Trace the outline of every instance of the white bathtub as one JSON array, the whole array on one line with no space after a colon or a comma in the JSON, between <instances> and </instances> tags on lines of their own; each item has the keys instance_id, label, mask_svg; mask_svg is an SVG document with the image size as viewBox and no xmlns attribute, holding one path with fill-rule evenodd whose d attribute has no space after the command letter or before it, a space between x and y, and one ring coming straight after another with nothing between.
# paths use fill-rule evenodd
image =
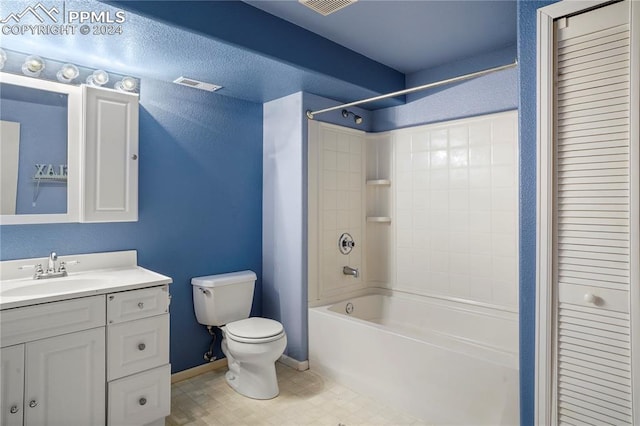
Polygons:
<instances>
[{"instance_id":1,"label":"white bathtub","mask_svg":"<svg viewBox=\"0 0 640 426\"><path fill-rule=\"evenodd\" d=\"M519 424L518 373L518 314L465 303L410 295L389 293L363 296L329 305L309 309L309 356L310 368L330 377L347 387L396 407L432 424L487 425L515 425ZM352 314L345 313L349 302L353 308Z\"/></svg>"}]
</instances>

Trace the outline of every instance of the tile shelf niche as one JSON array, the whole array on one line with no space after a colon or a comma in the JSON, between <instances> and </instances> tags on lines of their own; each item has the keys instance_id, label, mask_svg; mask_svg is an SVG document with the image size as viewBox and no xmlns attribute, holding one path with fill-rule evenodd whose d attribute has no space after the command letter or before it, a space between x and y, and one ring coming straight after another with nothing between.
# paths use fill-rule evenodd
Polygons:
<instances>
[{"instance_id":1,"label":"tile shelf niche","mask_svg":"<svg viewBox=\"0 0 640 426\"><path fill-rule=\"evenodd\" d=\"M365 251L366 263L366 269L365 273L369 285L379 287L386 287L391 281L392 270L390 261L393 257L392 245L394 229L392 213L394 192L397 183L394 179L392 163L393 159L392 136L390 132L366 135L365 143L366 149L365 186L366 206L365 221L366 239L367 247Z\"/></svg>"},{"instance_id":2,"label":"tile shelf niche","mask_svg":"<svg viewBox=\"0 0 640 426\"><path fill-rule=\"evenodd\" d=\"M369 223L384 223L388 224L391 222L390 211L391 191L390 144L390 139L388 134L383 134L379 135L369 135L367 138L367 147L366 184L367 190L366 197L367 201L366 220Z\"/></svg>"}]
</instances>

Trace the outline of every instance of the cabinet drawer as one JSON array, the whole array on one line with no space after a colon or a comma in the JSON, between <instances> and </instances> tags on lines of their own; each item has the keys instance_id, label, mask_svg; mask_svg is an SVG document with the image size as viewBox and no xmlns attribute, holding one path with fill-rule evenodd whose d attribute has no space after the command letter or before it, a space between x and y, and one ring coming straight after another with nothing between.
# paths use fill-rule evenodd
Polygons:
<instances>
[{"instance_id":1,"label":"cabinet drawer","mask_svg":"<svg viewBox=\"0 0 640 426\"><path fill-rule=\"evenodd\" d=\"M168 364L157 368L120 379L109 383L108 408L108 425L113 426L143 425L166 416L170 415L170 365Z\"/></svg>"},{"instance_id":2,"label":"cabinet drawer","mask_svg":"<svg viewBox=\"0 0 640 426\"><path fill-rule=\"evenodd\" d=\"M93 328L105 326L105 297L101 295L36 305L0 311L0 343L2 347Z\"/></svg>"},{"instance_id":3,"label":"cabinet drawer","mask_svg":"<svg viewBox=\"0 0 640 426\"><path fill-rule=\"evenodd\" d=\"M108 346L107 369L108 380L112 380L155 367L169 363L169 313L157 316L129 322L112 325L108 326Z\"/></svg>"},{"instance_id":4,"label":"cabinet drawer","mask_svg":"<svg viewBox=\"0 0 640 426\"><path fill-rule=\"evenodd\" d=\"M628 313L629 311L629 291L618 290L572 284L559 283L559 301L572 304ZM591 302L588 295L592 295L593 298Z\"/></svg>"},{"instance_id":5,"label":"cabinet drawer","mask_svg":"<svg viewBox=\"0 0 640 426\"><path fill-rule=\"evenodd\" d=\"M159 315L168 312L169 299L168 296L168 286L161 286L109 294L107 300L107 320L108 324L114 324Z\"/></svg>"}]
</instances>

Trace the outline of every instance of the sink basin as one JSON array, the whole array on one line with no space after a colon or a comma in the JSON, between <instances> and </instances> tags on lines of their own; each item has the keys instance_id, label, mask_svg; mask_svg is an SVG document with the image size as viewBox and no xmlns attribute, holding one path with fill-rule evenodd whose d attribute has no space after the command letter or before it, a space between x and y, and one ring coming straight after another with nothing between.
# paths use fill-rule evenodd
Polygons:
<instances>
[{"instance_id":1,"label":"sink basin","mask_svg":"<svg viewBox=\"0 0 640 426\"><path fill-rule=\"evenodd\" d=\"M95 289L103 287L112 280L100 277L75 277L74 276L61 278L37 280L24 281L8 288L0 289L0 296L5 297L17 297L44 296L56 294L62 294Z\"/></svg>"},{"instance_id":2,"label":"sink basin","mask_svg":"<svg viewBox=\"0 0 640 426\"><path fill-rule=\"evenodd\" d=\"M58 257L58 262L65 262L69 267L67 277L49 278L37 280L33 279L35 265L47 265L49 257L0 261L0 312L4 310L77 298L107 295L112 293L168 284L172 282L171 278L146 269L137 265L137 255L135 250L114 252L81 254Z\"/></svg>"}]
</instances>

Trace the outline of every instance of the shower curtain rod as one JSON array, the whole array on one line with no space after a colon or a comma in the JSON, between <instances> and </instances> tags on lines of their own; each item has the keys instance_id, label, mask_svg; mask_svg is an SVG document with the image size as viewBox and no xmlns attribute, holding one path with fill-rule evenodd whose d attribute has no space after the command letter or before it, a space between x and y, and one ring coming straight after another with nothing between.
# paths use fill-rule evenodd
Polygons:
<instances>
[{"instance_id":1,"label":"shower curtain rod","mask_svg":"<svg viewBox=\"0 0 640 426\"><path fill-rule=\"evenodd\" d=\"M356 101L316 111L307 110L306 113L307 118L313 119L315 115L339 109L345 108L379 100L411 93L443 85L478 77L483 75L511 68L517 66L518 62L517 59L512 63L487 69L459 76L415 87Z\"/></svg>"}]
</instances>

